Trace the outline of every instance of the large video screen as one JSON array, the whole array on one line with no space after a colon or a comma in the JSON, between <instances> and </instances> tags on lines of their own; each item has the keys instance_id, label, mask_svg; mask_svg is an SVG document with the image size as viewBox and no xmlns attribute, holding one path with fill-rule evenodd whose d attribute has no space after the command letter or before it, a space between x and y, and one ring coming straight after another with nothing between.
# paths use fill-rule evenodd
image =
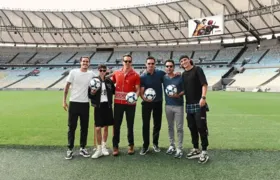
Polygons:
<instances>
[{"instance_id":1,"label":"large video screen","mask_svg":"<svg viewBox=\"0 0 280 180\"><path fill-rule=\"evenodd\" d=\"M218 15L216 16L212 16L201 18L192 19L188 21L189 37L194 37L207 36L223 34L224 32L224 16L222 15Z\"/></svg>"}]
</instances>

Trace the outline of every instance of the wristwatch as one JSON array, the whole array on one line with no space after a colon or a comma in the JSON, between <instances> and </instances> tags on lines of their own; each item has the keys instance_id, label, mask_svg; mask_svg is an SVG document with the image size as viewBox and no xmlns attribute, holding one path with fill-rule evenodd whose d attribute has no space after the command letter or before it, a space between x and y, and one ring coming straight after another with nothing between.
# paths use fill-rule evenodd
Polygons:
<instances>
[{"instance_id":1,"label":"wristwatch","mask_svg":"<svg viewBox=\"0 0 280 180\"><path fill-rule=\"evenodd\" d=\"M206 96L202 96L201 98L205 100L206 98Z\"/></svg>"}]
</instances>

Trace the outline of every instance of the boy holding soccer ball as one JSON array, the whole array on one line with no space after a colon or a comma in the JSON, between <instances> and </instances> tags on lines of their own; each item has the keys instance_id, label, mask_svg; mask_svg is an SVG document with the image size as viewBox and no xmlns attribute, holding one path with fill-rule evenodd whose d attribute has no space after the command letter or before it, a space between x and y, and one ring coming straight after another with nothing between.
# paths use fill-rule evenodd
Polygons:
<instances>
[{"instance_id":1,"label":"boy holding soccer ball","mask_svg":"<svg viewBox=\"0 0 280 180\"><path fill-rule=\"evenodd\" d=\"M92 105L94 108L94 120L95 128L97 139L97 148L95 152L92 156L92 158L99 158L99 157L104 155L105 156L109 155L109 153L106 147L106 145L108 134L108 126L114 125L113 124L113 116L112 103L113 95L115 92L115 88L114 84L111 80L110 78L105 78L106 73L107 69L106 65L99 65L98 68L99 72L99 76L97 77L101 83L101 87L98 89L94 89L90 88L89 91L89 97L91 100ZM103 137L102 134L102 129L104 130L103 133Z\"/></svg>"},{"instance_id":2,"label":"boy holding soccer ball","mask_svg":"<svg viewBox=\"0 0 280 180\"><path fill-rule=\"evenodd\" d=\"M173 60L166 60L165 63L165 70L166 74L163 78L163 83L165 91L165 99L166 103L165 108L166 116L168 123L168 130L170 145L166 153L171 154L175 153L174 157L177 158L181 158L183 154L182 147L183 138L184 134L183 128L184 124L184 107L183 102L184 104L183 96L184 94L182 80L181 76L177 76L174 74L175 64ZM175 148L174 131L174 125L176 122L177 132L178 142L177 149Z\"/></svg>"}]
</instances>

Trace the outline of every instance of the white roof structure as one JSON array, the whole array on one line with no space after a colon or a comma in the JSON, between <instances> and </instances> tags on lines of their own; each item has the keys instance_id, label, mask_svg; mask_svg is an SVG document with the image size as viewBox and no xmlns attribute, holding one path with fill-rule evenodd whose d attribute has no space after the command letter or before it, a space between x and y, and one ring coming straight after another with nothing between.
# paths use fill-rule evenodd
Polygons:
<instances>
[{"instance_id":1,"label":"white roof structure","mask_svg":"<svg viewBox=\"0 0 280 180\"><path fill-rule=\"evenodd\" d=\"M137 45L155 43L153 44L186 43L198 40L198 38L188 38L188 20L191 19L216 15L223 14L225 22L225 30L223 35L218 35L200 38L201 41L211 41L231 38L250 37L260 40L262 35L275 34L280 32L280 8L279 1L273 0L180 0L159 4L117 9L86 11L33 11L4 9L0 9L0 43L25 44L34 44L38 45L42 44L55 45L77 45L81 46L88 45Z\"/></svg>"}]
</instances>

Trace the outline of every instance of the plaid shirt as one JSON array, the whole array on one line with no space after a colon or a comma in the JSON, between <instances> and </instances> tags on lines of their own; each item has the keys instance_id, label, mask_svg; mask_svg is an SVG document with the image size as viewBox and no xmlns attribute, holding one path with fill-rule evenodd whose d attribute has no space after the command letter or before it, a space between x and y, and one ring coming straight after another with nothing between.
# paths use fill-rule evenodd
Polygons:
<instances>
[{"instance_id":1,"label":"plaid shirt","mask_svg":"<svg viewBox=\"0 0 280 180\"><path fill-rule=\"evenodd\" d=\"M194 113L199 112L201 107L200 107L199 103L195 104L186 104L186 113Z\"/></svg>"}]
</instances>

